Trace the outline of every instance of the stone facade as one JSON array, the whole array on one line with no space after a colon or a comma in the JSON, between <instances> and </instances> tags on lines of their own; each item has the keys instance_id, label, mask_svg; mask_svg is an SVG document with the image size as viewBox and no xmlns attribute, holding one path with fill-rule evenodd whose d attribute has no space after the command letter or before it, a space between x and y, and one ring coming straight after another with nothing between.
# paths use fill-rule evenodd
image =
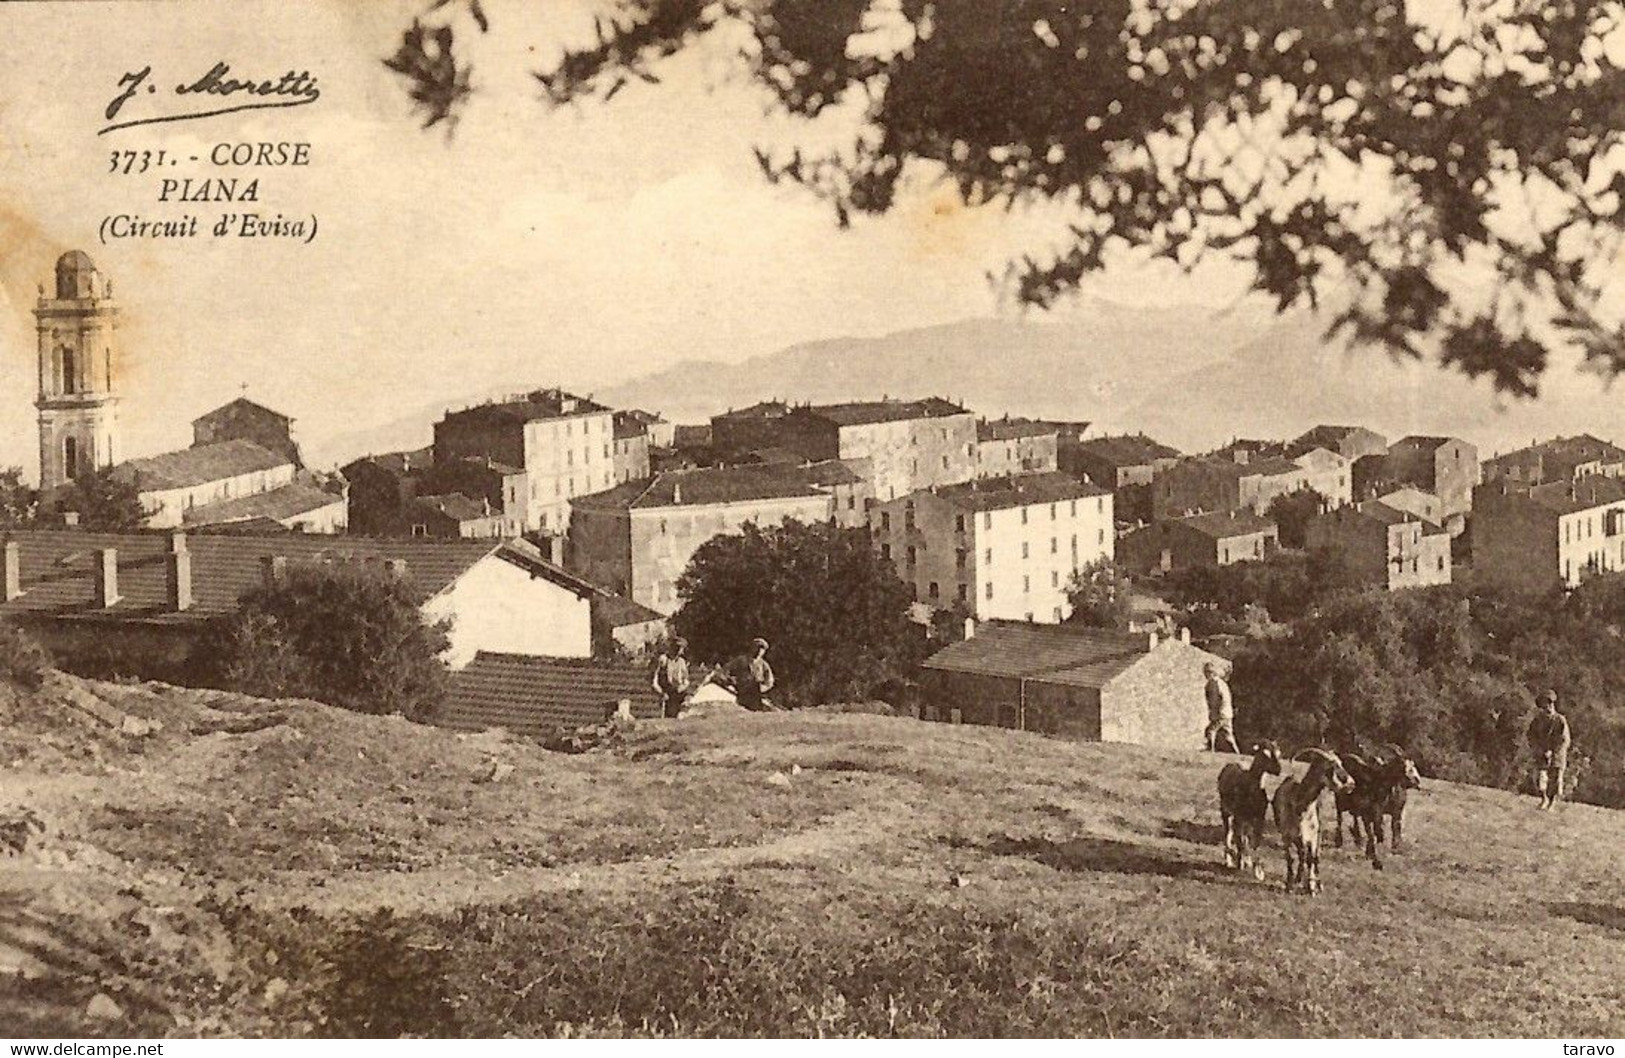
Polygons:
<instances>
[{"instance_id":1,"label":"stone facade","mask_svg":"<svg viewBox=\"0 0 1625 1058\"><path fill-rule=\"evenodd\" d=\"M85 472L109 467L118 459L115 382L117 375L119 310L112 297L111 285L100 276L90 258L81 251L70 251L57 260L53 297L47 297L43 285L35 308L38 362L37 400L41 491L49 494Z\"/></svg>"},{"instance_id":2,"label":"stone facade","mask_svg":"<svg viewBox=\"0 0 1625 1058\"><path fill-rule=\"evenodd\" d=\"M1565 482L1554 482L1519 489L1504 482L1485 484L1477 489L1471 530L1475 576L1482 581L1533 593L1578 586L1586 577L1601 573L1625 571L1625 480L1598 475Z\"/></svg>"},{"instance_id":3,"label":"stone facade","mask_svg":"<svg viewBox=\"0 0 1625 1058\"><path fill-rule=\"evenodd\" d=\"M292 418L244 398L238 398L193 420L194 447L232 440L248 440L268 450L282 455L297 468L303 468L301 453L291 434Z\"/></svg>"},{"instance_id":4,"label":"stone facade","mask_svg":"<svg viewBox=\"0 0 1625 1058\"><path fill-rule=\"evenodd\" d=\"M1480 483L1481 475L1476 446L1457 438L1432 436L1408 436L1390 446L1384 476L1397 483L1408 484L1438 497L1445 522L1454 535L1460 532L1465 519L1472 509L1474 488Z\"/></svg>"},{"instance_id":5,"label":"stone facade","mask_svg":"<svg viewBox=\"0 0 1625 1058\"><path fill-rule=\"evenodd\" d=\"M1117 542L1119 561L1129 569L1144 573L1173 572L1196 567L1216 567L1244 561L1262 561L1279 548L1279 531L1273 522L1248 512L1225 512L1164 520L1130 532Z\"/></svg>"},{"instance_id":6,"label":"stone facade","mask_svg":"<svg viewBox=\"0 0 1625 1058\"><path fill-rule=\"evenodd\" d=\"M1365 584L1391 591L1452 583L1452 560L1449 536L1435 525L1377 501L1368 501L1322 513L1309 521L1305 532L1309 548L1334 551L1349 571Z\"/></svg>"}]
</instances>

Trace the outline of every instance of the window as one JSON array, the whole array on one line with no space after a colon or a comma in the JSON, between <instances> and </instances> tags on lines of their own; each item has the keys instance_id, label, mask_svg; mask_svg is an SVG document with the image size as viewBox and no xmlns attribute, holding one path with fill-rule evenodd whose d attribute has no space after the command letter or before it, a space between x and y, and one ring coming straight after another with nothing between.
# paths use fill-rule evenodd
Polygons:
<instances>
[{"instance_id":1,"label":"window","mask_svg":"<svg viewBox=\"0 0 1625 1058\"><path fill-rule=\"evenodd\" d=\"M668 532L668 523L666 519L661 519L659 523L659 532L664 535Z\"/></svg>"},{"instance_id":2,"label":"window","mask_svg":"<svg viewBox=\"0 0 1625 1058\"><path fill-rule=\"evenodd\" d=\"M1097 545L1103 546L1105 541L1105 534L1104 529L1097 530Z\"/></svg>"},{"instance_id":3,"label":"window","mask_svg":"<svg viewBox=\"0 0 1625 1058\"><path fill-rule=\"evenodd\" d=\"M949 460L948 456L944 455L941 458L941 466L943 470L949 469Z\"/></svg>"},{"instance_id":4,"label":"window","mask_svg":"<svg viewBox=\"0 0 1625 1058\"><path fill-rule=\"evenodd\" d=\"M1022 552L1022 558L1025 559L1029 558L1029 544L1024 541L1021 548Z\"/></svg>"},{"instance_id":5,"label":"window","mask_svg":"<svg viewBox=\"0 0 1625 1058\"><path fill-rule=\"evenodd\" d=\"M929 583L928 588L928 597L933 600L939 599L939 583L934 581Z\"/></svg>"},{"instance_id":6,"label":"window","mask_svg":"<svg viewBox=\"0 0 1625 1058\"><path fill-rule=\"evenodd\" d=\"M1104 513L1104 497L1099 497L1097 500L1097 513Z\"/></svg>"},{"instance_id":7,"label":"window","mask_svg":"<svg viewBox=\"0 0 1625 1058\"><path fill-rule=\"evenodd\" d=\"M1030 593L1030 576L1026 575L1023 575L1023 593Z\"/></svg>"},{"instance_id":8,"label":"window","mask_svg":"<svg viewBox=\"0 0 1625 1058\"><path fill-rule=\"evenodd\" d=\"M968 592L967 587L963 582L957 586L957 596L960 602L968 601Z\"/></svg>"},{"instance_id":9,"label":"window","mask_svg":"<svg viewBox=\"0 0 1625 1058\"><path fill-rule=\"evenodd\" d=\"M961 515L957 515L955 518L955 531L962 534L966 528L965 516Z\"/></svg>"},{"instance_id":10,"label":"window","mask_svg":"<svg viewBox=\"0 0 1625 1058\"><path fill-rule=\"evenodd\" d=\"M987 529L991 529L991 512L984 512L984 516L983 527Z\"/></svg>"},{"instance_id":11,"label":"window","mask_svg":"<svg viewBox=\"0 0 1625 1058\"><path fill-rule=\"evenodd\" d=\"M1075 499L1070 502L1070 515L1074 517L1077 515L1077 502Z\"/></svg>"},{"instance_id":12,"label":"window","mask_svg":"<svg viewBox=\"0 0 1625 1058\"><path fill-rule=\"evenodd\" d=\"M917 549L913 546L908 546L906 554L907 560L907 564L911 566L915 565L917 560Z\"/></svg>"},{"instance_id":13,"label":"window","mask_svg":"<svg viewBox=\"0 0 1625 1058\"><path fill-rule=\"evenodd\" d=\"M414 523L411 528L411 535L415 537L426 537L428 534L428 526L424 523Z\"/></svg>"},{"instance_id":14,"label":"window","mask_svg":"<svg viewBox=\"0 0 1625 1058\"><path fill-rule=\"evenodd\" d=\"M967 566L968 556L964 548L956 549L956 568L963 570Z\"/></svg>"},{"instance_id":15,"label":"window","mask_svg":"<svg viewBox=\"0 0 1625 1058\"><path fill-rule=\"evenodd\" d=\"M910 507L905 510L905 529L911 530L915 528L915 517L913 508Z\"/></svg>"},{"instance_id":16,"label":"window","mask_svg":"<svg viewBox=\"0 0 1625 1058\"><path fill-rule=\"evenodd\" d=\"M1052 537L1051 541L1050 554L1058 554L1058 537Z\"/></svg>"},{"instance_id":17,"label":"window","mask_svg":"<svg viewBox=\"0 0 1625 1058\"><path fill-rule=\"evenodd\" d=\"M1051 570L1051 581L1052 587L1059 587L1059 572L1055 570Z\"/></svg>"},{"instance_id":18,"label":"window","mask_svg":"<svg viewBox=\"0 0 1625 1058\"><path fill-rule=\"evenodd\" d=\"M1057 504L1051 503L1049 506L1049 516L1052 521L1057 518Z\"/></svg>"},{"instance_id":19,"label":"window","mask_svg":"<svg viewBox=\"0 0 1625 1058\"><path fill-rule=\"evenodd\" d=\"M69 437L64 440L64 474L66 478L71 479L76 478L80 473L79 462L78 440L73 437Z\"/></svg>"},{"instance_id":20,"label":"window","mask_svg":"<svg viewBox=\"0 0 1625 1058\"><path fill-rule=\"evenodd\" d=\"M846 499L846 506L849 511L855 509L855 494L849 494Z\"/></svg>"},{"instance_id":21,"label":"window","mask_svg":"<svg viewBox=\"0 0 1625 1058\"><path fill-rule=\"evenodd\" d=\"M1077 534L1073 534L1071 538L1071 552L1074 558L1076 558L1078 551L1078 538Z\"/></svg>"},{"instance_id":22,"label":"window","mask_svg":"<svg viewBox=\"0 0 1625 1058\"><path fill-rule=\"evenodd\" d=\"M993 550L989 547L985 552L984 564L991 566L993 560Z\"/></svg>"},{"instance_id":23,"label":"window","mask_svg":"<svg viewBox=\"0 0 1625 1058\"><path fill-rule=\"evenodd\" d=\"M994 597L994 586L992 582L988 582L985 587L985 597L990 600Z\"/></svg>"},{"instance_id":24,"label":"window","mask_svg":"<svg viewBox=\"0 0 1625 1058\"><path fill-rule=\"evenodd\" d=\"M1437 569L1442 572L1445 568L1445 560L1442 555L1437 558Z\"/></svg>"},{"instance_id":25,"label":"window","mask_svg":"<svg viewBox=\"0 0 1625 1058\"><path fill-rule=\"evenodd\" d=\"M567 466L573 466L573 449L566 452L567 460Z\"/></svg>"},{"instance_id":26,"label":"window","mask_svg":"<svg viewBox=\"0 0 1625 1058\"><path fill-rule=\"evenodd\" d=\"M890 522L890 512L881 512L881 529L884 531L889 531L891 527Z\"/></svg>"},{"instance_id":27,"label":"window","mask_svg":"<svg viewBox=\"0 0 1625 1058\"><path fill-rule=\"evenodd\" d=\"M881 544L881 555L884 560L889 561L891 560L891 548L889 544Z\"/></svg>"},{"instance_id":28,"label":"window","mask_svg":"<svg viewBox=\"0 0 1625 1058\"><path fill-rule=\"evenodd\" d=\"M1028 509L1024 506L1021 510L1021 521L1023 525L1028 524Z\"/></svg>"}]
</instances>

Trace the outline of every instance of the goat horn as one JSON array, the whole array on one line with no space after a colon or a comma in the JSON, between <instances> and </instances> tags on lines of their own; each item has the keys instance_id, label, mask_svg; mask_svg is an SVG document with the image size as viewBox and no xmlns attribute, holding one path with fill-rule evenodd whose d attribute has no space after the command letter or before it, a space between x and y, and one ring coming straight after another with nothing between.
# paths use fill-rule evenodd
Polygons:
<instances>
[{"instance_id":1,"label":"goat horn","mask_svg":"<svg viewBox=\"0 0 1625 1058\"><path fill-rule=\"evenodd\" d=\"M1292 759L1301 762L1308 762L1316 757L1330 764L1341 764L1340 760L1335 753L1325 749L1316 747L1301 749Z\"/></svg>"},{"instance_id":2,"label":"goat horn","mask_svg":"<svg viewBox=\"0 0 1625 1058\"><path fill-rule=\"evenodd\" d=\"M1389 743L1384 743L1383 747L1392 753L1397 759L1406 759L1406 753L1400 746L1391 742Z\"/></svg>"}]
</instances>

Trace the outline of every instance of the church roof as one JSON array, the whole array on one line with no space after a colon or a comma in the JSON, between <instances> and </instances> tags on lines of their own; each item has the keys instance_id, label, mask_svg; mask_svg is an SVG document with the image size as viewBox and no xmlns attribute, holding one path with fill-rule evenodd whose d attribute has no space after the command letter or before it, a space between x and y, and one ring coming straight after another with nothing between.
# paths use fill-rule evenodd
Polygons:
<instances>
[{"instance_id":1,"label":"church roof","mask_svg":"<svg viewBox=\"0 0 1625 1058\"><path fill-rule=\"evenodd\" d=\"M188 528L265 518L281 523L346 501L342 495L327 492L309 482L297 481L266 492L224 500L195 507L184 512L183 521Z\"/></svg>"},{"instance_id":2,"label":"church roof","mask_svg":"<svg viewBox=\"0 0 1625 1058\"><path fill-rule=\"evenodd\" d=\"M265 416L273 417L281 422L289 424L293 422L292 418L245 397L239 397L194 419L194 424L212 421L229 413L233 410L241 408Z\"/></svg>"},{"instance_id":3,"label":"church roof","mask_svg":"<svg viewBox=\"0 0 1625 1058\"><path fill-rule=\"evenodd\" d=\"M134 483L139 490L145 492L184 488L292 464L286 456L274 453L248 440L230 440L128 461L115 469L114 476Z\"/></svg>"}]
</instances>

